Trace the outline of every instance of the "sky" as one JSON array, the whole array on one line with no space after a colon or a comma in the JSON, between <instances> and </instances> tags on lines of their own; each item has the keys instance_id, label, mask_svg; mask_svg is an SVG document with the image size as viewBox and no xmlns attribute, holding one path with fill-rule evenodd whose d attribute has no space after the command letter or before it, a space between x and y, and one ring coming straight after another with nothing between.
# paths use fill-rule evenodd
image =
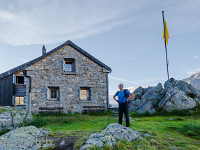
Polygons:
<instances>
[{"instance_id":1,"label":"sky","mask_svg":"<svg viewBox=\"0 0 200 150\"><path fill-rule=\"evenodd\" d=\"M47 52L58 46L68 40L70 40L83 49L110 67L112 71L109 75L109 93L111 97L118 89L118 84L123 83L125 87L132 91L139 86L145 87L157 85L160 81L163 85L167 78L164 41L162 37L163 31L162 11L164 10L169 34L168 54L169 68L169 75L177 80L181 80L188 77L193 74L200 71L200 55L199 51L200 31L200 0L150 0L86 0L82 1L74 0L28 0L5 0L0 0L0 52L1 56L0 63L0 74L37 57L41 56L42 52L42 45L46 46Z\"/></svg>"}]
</instances>

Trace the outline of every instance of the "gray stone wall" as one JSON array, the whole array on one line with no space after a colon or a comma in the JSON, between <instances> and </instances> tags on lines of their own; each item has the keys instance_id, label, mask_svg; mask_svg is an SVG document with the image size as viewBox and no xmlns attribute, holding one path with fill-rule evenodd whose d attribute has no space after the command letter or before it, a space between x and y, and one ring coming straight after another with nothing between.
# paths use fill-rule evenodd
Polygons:
<instances>
[{"instance_id":1,"label":"gray stone wall","mask_svg":"<svg viewBox=\"0 0 200 150\"><path fill-rule=\"evenodd\" d=\"M106 77L108 73L99 65L83 55L71 46L68 45L50 55L36 63L26 69L27 71L27 75L31 76L32 80L31 91L32 89L31 98L31 102L32 112L36 113L39 112L39 106L50 107L60 107L58 106L64 107L64 112L82 112L82 106L91 105L96 105L107 106L107 86ZM66 74L63 70L63 58L74 58L75 60L76 71L75 74ZM51 101L47 99L47 89L51 86L59 87L59 91L60 95L59 101ZM80 100L80 87L91 87L91 101L84 101ZM28 107L28 95L29 79L27 79L27 88L26 92L27 98L27 109Z\"/></svg>"}]
</instances>

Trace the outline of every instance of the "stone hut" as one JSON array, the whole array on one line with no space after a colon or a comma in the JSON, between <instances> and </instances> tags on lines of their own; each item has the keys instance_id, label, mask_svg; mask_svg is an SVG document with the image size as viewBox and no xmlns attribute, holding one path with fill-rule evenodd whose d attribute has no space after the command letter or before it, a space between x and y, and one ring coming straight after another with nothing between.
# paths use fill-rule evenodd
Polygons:
<instances>
[{"instance_id":1,"label":"stone hut","mask_svg":"<svg viewBox=\"0 0 200 150\"><path fill-rule=\"evenodd\" d=\"M106 65L70 41L66 41L66 42L54 49L46 53L45 45L42 49L42 56L39 57L26 63L1 74L0 75L0 106L21 106L34 113L38 113L41 108L54 108L52 107L62 108L64 112L82 112L84 107L93 106L97 108L100 107L107 109L109 105L108 96L108 73L112 72L111 68Z\"/></svg>"}]
</instances>

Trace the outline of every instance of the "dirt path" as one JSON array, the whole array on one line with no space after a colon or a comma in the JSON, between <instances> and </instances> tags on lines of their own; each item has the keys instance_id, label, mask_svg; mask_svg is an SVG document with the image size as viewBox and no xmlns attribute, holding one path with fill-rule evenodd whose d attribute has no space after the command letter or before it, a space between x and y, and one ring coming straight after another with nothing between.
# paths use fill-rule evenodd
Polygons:
<instances>
[{"instance_id":1,"label":"dirt path","mask_svg":"<svg viewBox=\"0 0 200 150\"><path fill-rule=\"evenodd\" d=\"M76 140L76 137L68 136L62 136L64 137L55 138L51 139L54 140L55 144L55 148L52 150L73 150L74 144Z\"/></svg>"}]
</instances>

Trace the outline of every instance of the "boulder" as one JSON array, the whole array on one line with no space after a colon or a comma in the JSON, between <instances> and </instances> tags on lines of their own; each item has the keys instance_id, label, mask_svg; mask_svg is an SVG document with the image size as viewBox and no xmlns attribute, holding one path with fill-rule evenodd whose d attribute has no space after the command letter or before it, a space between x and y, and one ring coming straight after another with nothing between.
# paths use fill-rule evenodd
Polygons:
<instances>
[{"instance_id":1,"label":"boulder","mask_svg":"<svg viewBox=\"0 0 200 150\"><path fill-rule=\"evenodd\" d=\"M25 109L21 108L7 106L5 107L0 107L1 110L5 110L0 114L0 131L1 131L5 129L12 129L16 127L25 123L27 123L33 120L34 120L34 118L31 114L27 113Z\"/></svg>"},{"instance_id":2,"label":"boulder","mask_svg":"<svg viewBox=\"0 0 200 150\"><path fill-rule=\"evenodd\" d=\"M145 89L141 90L143 89L140 87L133 92L134 96L135 95L131 103L130 108L131 111L136 111L140 113L144 113L147 112L152 113L156 112L156 109L154 107L155 101L158 101L158 97L159 99L160 97L163 93L162 91L163 91L162 85L160 82L157 86L153 87L149 87ZM141 94L143 95L138 95Z\"/></svg>"},{"instance_id":3,"label":"boulder","mask_svg":"<svg viewBox=\"0 0 200 150\"><path fill-rule=\"evenodd\" d=\"M175 109L177 110L190 109L194 108L196 105L196 104L195 100L188 96L184 92L179 90L179 89L175 87L176 88L169 89L167 90L166 95L159 103L158 106L161 110L167 111L171 111Z\"/></svg>"},{"instance_id":4,"label":"boulder","mask_svg":"<svg viewBox=\"0 0 200 150\"><path fill-rule=\"evenodd\" d=\"M190 109L194 108L198 105L197 102L199 100L198 96L200 95L200 91L189 84L183 81L178 81L172 78L165 82L164 87L165 93L165 97L158 103L158 107L162 110L167 111L171 111L175 109L178 110Z\"/></svg>"},{"instance_id":5,"label":"boulder","mask_svg":"<svg viewBox=\"0 0 200 150\"><path fill-rule=\"evenodd\" d=\"M183 110L188 109L192 109L200 105L200 90L197 89L191 85L181 80L179 81L174 79L174 78L170 78L172 79L167 80L164 85L164 89L161 83L154 87L143 88L141 87L137 88L133 93L135 95L131 102L129 110L133 112L145 113L146 112L153 113L161 111Z\"/></svg>"},{"instance_id":6,"label":"boulder","mask_svg":"<svg viewBox=\"0 0 200 150\"><path fill-rule=\"evenodd\" d=\"M0 137L0 149L11 149L9 150L16 149L20 149L18 150L24 149L31 150L35 150L41 147L42 147L43 144L46 144L46 147L53 146L52 141L48 140L45 141L45 136L46 138L49 133L49 132L41 128L42 129L39 129L34 126L28 126L26 127L22 127L12 130L9 132L1 136Z\"/></svg>"},{"instance_id":7,"label":"boulder","mask_svg":"<svg viewBox=\"0 0 200 150\"><path fill-rule=\"evenodd\" d=\"M83 150L88 148L94 146L94 145L99 147L103 147L105 144L110 146L110 147L114 146L114 145L116 142L115 138L114 138L111 136L104 134L99 133L95 133L91 135L90 135L86 142L86 144L79 149L82 150Z\"/></svg>"},{"instance_id":8,"label":"boulder","mask_svg":"<svg viewBox=\"0 0 200 150\"><path fill-rule=\"evenodd\" d=\"M140 132L136 131L133 130L127 127L121 126L123 125L116 123L112 123L114 124L111 124L105 129L100 133L95 133L89 136L89 137L86 142L86 144L81 147L80 150L83 150L93 146L103 147L105 145L109 145L111 147L115 145L117 141L124 140L133 141L137 139L141 139L142 134Z\"/></svg>"}]
</instances>

